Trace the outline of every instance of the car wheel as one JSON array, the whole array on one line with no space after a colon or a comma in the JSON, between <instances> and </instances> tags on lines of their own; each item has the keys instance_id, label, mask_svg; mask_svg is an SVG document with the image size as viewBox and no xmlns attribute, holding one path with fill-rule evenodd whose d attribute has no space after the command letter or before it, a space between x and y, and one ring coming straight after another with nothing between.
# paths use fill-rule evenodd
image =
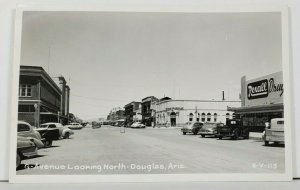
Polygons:
<instances>
[{"instance_id":1,"label":"car wheel","mask_svg":"<svg viewBox=\"0 0 300 190\"><path fill-rule=\"evenodd\" d=\"M194 131L193 134L196 135L198 134L198 131Z\"/></svg>"},{"instance_id":2,"label":"car wheel","mask_svg":"<svg viewBox=\"0 0 300 190\"><path fill-rule=\"evenodd\" d=\"M233 140L237 140L240 136L240 134L239 130L236 130L234 133L233 137L232 138Z\"/></svg>"},{"instance_id":3,"label":"car wheel","mask_svg":"<svg viewBox=\"0 0 300 190\"><path fill-rule=\"evenodd\" d=\"M65 132L64 139L68 139L70 135L68 132L66 134Z\"/></svg>"},{"instance_id":4,"label":"car wheel","mask_svg":"<svg viewBox=\"0 0 300 190\"><path fill-rule=\"evenodd\" d=\"M183 132L183 135L186 135L186 132Z\"/></svg>"},{"instance_id":5,"label":"car wheel","mask_svg":"<svg viewBox=\"0 0 300 190\"><path fill-rule=\"evenodd\" d=\"M249 132L245 135L245 139L249 139Z\"/></svg>"},{"instance_id":6,"label":"car wheel","mask_svg":"<svg viewBox=\"0 0 300 190\"><path fill-rule=\"evenodd\" d=\"M52 145L52 140L46 140L44 145L45 147L45 148L53 146Z\"/></svg>"},{"instance_id":7,"label":"car wheel","mask_svg":"<svg viewBox=\"0 0 300 190\"><path fill-rule=\"evenodd\" d=\"M17 153L16 158L16 168L18 168L20 166L21 162L21 157L20 153Z\"/></svg>"},{"instance_id":8,"label":"car wheel","mask_svg":"<svg viewBox=\"0 0 300 190\"><path fill-rule=\"evenodd\" d=\"M264 141L265 146L268 146L269 145L269 141Z\"/></svg>"},{"instance_id":9,"label":"car wheel","mask_svg":"<svg viewBox=\"0 0 300 190\"><path fill-rule=\"evenodd\" d=\"M203 138L206 136L203 134L200 136Z\"/></svg>"}]
</instances>

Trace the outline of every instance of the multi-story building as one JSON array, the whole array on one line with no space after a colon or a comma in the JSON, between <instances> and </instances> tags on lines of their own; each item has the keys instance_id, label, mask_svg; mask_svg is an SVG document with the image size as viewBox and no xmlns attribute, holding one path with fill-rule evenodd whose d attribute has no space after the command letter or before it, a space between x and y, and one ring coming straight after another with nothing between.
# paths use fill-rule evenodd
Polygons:
<instances>
[{"instance_id":1,"label":"multi-story building","mask_svg":"<svg viewBox=\"0 0 300 190\"><path fill-rule=\"evenodd\" d=\"M39 127L40 123L51 122L55 122L68 123L69 101L70 88L66 85L64 89L65 90L64 95L62 90L54 81L45 71L42 67L32 66L20 66L19 92L18 120L23 120L29 122L32 126Z\"/></svg>"},{"instance_id":2,"label":"multi-story building","mask_svg":"<svg viewBox=\"0 0 300 190\"><path fill-rule=\"evenodd\" d=\"M154 107L157 102L159 101L156 97L152 96L148 96L148 97L142 99L141 105L141 109L142 121L146 126L154 126L155 122L155 111Z\"/></svg>"},{"instance_id":3,"label":"multi-story building","mask_svg":"<svg viewBox=\"0 0 300 190\"><path fill-rule=\"evenodd\" d=\"M125 118L127 123L130 123L136 121L140 121L142 120L141 109L141 102L137 102L133 101L134 102L128 103L128 104L124 106L125 110Z\"/></svg>"}]
</instances>

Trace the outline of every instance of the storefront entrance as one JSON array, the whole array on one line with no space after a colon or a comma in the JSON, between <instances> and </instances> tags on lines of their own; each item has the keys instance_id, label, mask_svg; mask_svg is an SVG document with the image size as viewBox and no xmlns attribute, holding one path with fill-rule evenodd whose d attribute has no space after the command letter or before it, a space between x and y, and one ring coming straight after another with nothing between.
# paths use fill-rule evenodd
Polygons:
<instances>
[{"instance_id":1,"label":"storefront entrance","mask_svg":"<svg viewBox=\"0 0 300 190\"><path fill-rule=\"evenodd\" d=\"M176 113L174 112L173 111L170 115L170 120L171 126L176 126Z\"/></svg>"}]
</instances>

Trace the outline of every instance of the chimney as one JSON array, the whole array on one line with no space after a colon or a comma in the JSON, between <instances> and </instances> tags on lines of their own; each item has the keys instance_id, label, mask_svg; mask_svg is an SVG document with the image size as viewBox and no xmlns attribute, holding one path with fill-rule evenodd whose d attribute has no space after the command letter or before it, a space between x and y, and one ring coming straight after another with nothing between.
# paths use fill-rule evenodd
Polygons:
<instances>
[{"instance_id":1,"label":"chimney","mask_svg":"<svg viewBox=\"0 0 300 190\"><path fill-rule=\"evenodd\" d=\"M226 100L225 99L225 95L223 90L222 92L222 101Z\"/></svg>"}]
</instances>

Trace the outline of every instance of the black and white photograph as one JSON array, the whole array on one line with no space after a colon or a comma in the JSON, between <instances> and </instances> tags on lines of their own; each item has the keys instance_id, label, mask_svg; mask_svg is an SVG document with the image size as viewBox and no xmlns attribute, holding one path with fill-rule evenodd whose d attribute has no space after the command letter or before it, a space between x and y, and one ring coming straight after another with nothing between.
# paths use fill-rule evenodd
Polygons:
<instances>
[{"instance_id":1,"label":"black and white photograph","mask_svg":"<svg viewBox=\"0 0 300 190\"><path fill-rule=\"evenodd\" d=\"M14 182L24 182L37 180L37 175L40 182L113 181L176 181L180 180L199 181L256 180L283 181L292 180L291 152L290 95L288 51L287 10L284 8L271 10L251 10L247 9L191 11L185 10L111 10L35 10L20 9L17 13L15 30L14 79L14 106L11 147L10 180Z\"/></svg>"}]
</instances>

